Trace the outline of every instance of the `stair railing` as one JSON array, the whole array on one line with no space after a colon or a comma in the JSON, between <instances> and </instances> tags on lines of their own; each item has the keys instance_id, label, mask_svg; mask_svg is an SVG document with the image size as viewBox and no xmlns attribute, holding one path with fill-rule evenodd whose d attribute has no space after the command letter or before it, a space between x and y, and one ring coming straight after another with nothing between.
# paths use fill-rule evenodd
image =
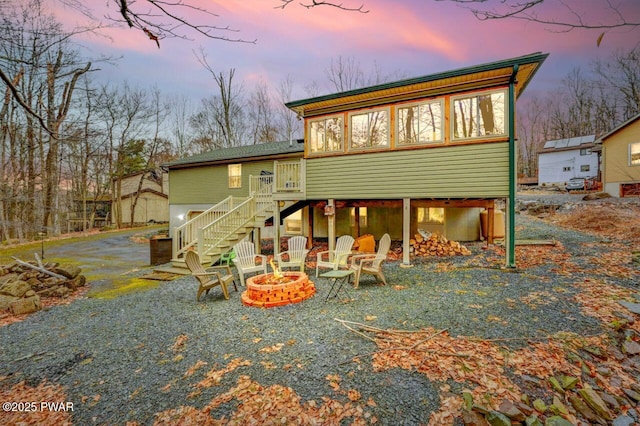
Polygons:
<instances>
[{"instance_id":1,"label":"stair railing","mask_svg":"<svg viewBox=\"0 0 640 426\"><path fill-rule=\"evenodd\" d=\"M215 221L241 203L248 199L230 196L224 200L208 209L195 217L174 229L174 233L172 241L172 252L173 258L177 258L196 245L198 241L198 230Z\"/></svg>"},{"instance_id":2,"label":"stair railing","mask_svg":"<svg viewBox=\"0 0 640 426\"><path fill-rule=\"evenodd\" d=\"M197 247L200 257L206 256L220 244L225 241L233 234L237 232L255 220L257 216L271 208L273 203L272 198L273 181L271 176L261 176L254 183L252 180L252 196L210 223L197 230L198 243Z\"/></svg>"}]
</instances>

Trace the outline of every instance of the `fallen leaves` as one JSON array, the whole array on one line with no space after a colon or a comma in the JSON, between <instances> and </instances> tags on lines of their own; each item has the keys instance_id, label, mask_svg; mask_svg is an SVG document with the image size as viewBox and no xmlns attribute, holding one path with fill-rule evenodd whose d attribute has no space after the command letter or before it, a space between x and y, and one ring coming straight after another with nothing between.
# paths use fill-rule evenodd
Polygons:
<instances>
[{"instance_id":1,"label":"fallen leaves","mask_svg":"<svg viewBox=\"0 0 640 426\"><path fill-rule=\"evenodd\" d=\"M496 409L503 400L520 401L522 390L507 377L506 370L521 376L527 375L545 380L559 374L580 378L582 366L571 361L571 354L581 350L606 351L606 335L583 337L568 332L546 337L543 341L529 341L526 347L516 351L510 351L498 344L502 339L491 341L462 336L452 337L444 330L437 331L431 328L414 331L383 329L344 320L336 320L347 328L374 341L379 349L372 353L372 364L376 370L399 368L422 373L430 380L443 383L451 380L473 386L469 392L474 399ZM458 395L448 395L448 386L442 389L440 410L431 414L430 425L453 424L455 419L460 416L463 403L462 397ZM598 377L597 369L587 365L593 373L592 377ZM624 374L620 369L611 368L617 373ZM335 387L339 383L331 376ZM614 393L620 393L614 389L608 389ZM604 388L610 387L603 383Z\"/></svg>"},{"instance_id":2,"label":"fallen leaves","mask_svg":"<svg viewBox=\"0 0 640 426\"><path fill-rule=\"evenodd\" d=\"M250 366L251 362L248 360L240 358L235 358L224 368L217 370L213 369L209 371L206 375L205 379L202 380L195 385L196 389L203 388L207 388L219 385L223 377L227 374L242 366Z\"/></svg>"},{"instance_id":3,"label":"fallen leaves","mask_svg":"<svg viewBox=\"0 0 640 426\"><path fill-rule=\"evenodd\" d=\"M4 389L0 389L0 401L7 403L11 401L16 402L25 402L29 405L28 409L11 410L3 410L2 415L0 416L2 424L21 425L25 426L32 425L72 425L70 412L59 410L41 409L40 402L52 402L65 404L69 401L61 385L55 385L43 380L37 387L28 386L23 382L16 384L9 388Z\"/></svg>"},{"instance_id":4,"label":"fallen leaves","mask_svg":"<svg viewBox=\"0 0 640 426\"><path fill-rule=\"evenodd\" d=\"M269 347L265 347L259 350L259 352L264 353L272 353L280 351L284 346L284 344L282 343L278 343L274 345Z\"/></svg>"},{"instance_id":5,"label":"fallen leaves","mask_svg":"<svg viewBox=\"0 0 640 426\"><path fill-rule=\"evenodd\" d=\"M358 391L350 390L347 394L350 402L343 403L325 396L320 398L320 402L316 400L312 400L302 403L300 397L291 388L276 384L268 387L264 387L247 376L242 374L237 381L236 386L216 396L201 411L194 407L187 407L183 406L156 414L155 425L193 424L206 425L239 425L254 424L258 425L277 424L341 424L347 420L354 425L375 424L379 420L367 410L366 406L375 406L375 402L370 399L365 406L356 403L362 398ZM235 398L238 402L236 411L228 418L214 419L210 413L222 404L232 402Z\"/></svg>"},{"instance_id":6,"label":"fallen leaves","mask_svg":"<svg viewBox=\"0 0 640 426\"><path fill-rule=\"evenodd\" d=\"M176 339L174 343L171 348L174 352L177 352L182 351L185 349L187 341L188 341L188 336L184 334L180 334Z\"/></svg>"}]
</instances>

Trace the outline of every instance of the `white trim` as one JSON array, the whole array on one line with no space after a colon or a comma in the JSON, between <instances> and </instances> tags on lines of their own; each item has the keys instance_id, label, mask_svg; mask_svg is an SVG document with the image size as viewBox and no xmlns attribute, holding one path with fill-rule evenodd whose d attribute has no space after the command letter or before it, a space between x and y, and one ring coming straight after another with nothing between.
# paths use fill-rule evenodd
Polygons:
<instances>
[{"instance_id":1,"label":"white trim","mask_svg":"<svg viewBox=\"0 0 640 426\"><path fill-rule=\"evenodd\" d=\"M451 142L461 142L474 140L478 140L507 137L509 136L508 119L509 115L508 102L508 92L506 88L504 89L492 90L488 90L477 92L467 93L463 95L455 96L451 96L450 101L450 109L449 113ZM486 94L494 94L499 93L503 95L504 108L503 123L503 133L478 136L464 137L455 137L455 116L456 118L455 106L456 100L465 99L473 99ZM477 132L479 114L476 114L474 122Z\"/></svg>"},{"instance_id":2,"label":"white trim","mask_svg":"<svg viewBox=\"0 0 640 426\"><path fill-rule=\"evenodd\" d=\"M444 143L444 131L445 113L444 98L435 98L437 99L432 99L398 105L395 108L395 138L396 146L401 147L421 146L423 145L440 144ZM439 128L440 134L439 138L422 142L419 140L420 128L418 131L418 143L405 143L400 140L400 109L425 106L429 104L439 104L440 108L440 124Z\"/></svg>"},{"instance_id":3,"label":"white trim","mask_svg":"<svg viewBox=\"0 0 640 426\"><path fill-rule=\"evenodd\" d=\"M307 120L307 128L308 142L306 140L305 143L308 143L308 153L311 156L316 155L320 155L328 153L344 152L345 142L346 140L344 130L344 114L334 114L311 119L311 118ZM325 149L321 151L312 151L312 136L311 127L313 123L322 122L324 123L325 138L324 143L325 148L327 147L326 134L327 121L333 119L339 119L340 123L339 127L341 132L341 141L340 148L336 150L331 150Z\"/></svg>"},{"instance_id":4,"label":"white trim","mask_svg":"<svg viewBox=\"0 0 640 426\"><path fill-rule=\"evenodd\" d=\"M384 107L362 110L350 111L347 116L348 126L346 142L347 142L347 152L363 152L381 149L390 149L391 125L391 109L389 105ZM367 146L360 148L352 147L352 120L354 116L368 115L378 112L384 112L386 115L386 139L384 145L371 146Z\"/></svg>"}]
</instances>

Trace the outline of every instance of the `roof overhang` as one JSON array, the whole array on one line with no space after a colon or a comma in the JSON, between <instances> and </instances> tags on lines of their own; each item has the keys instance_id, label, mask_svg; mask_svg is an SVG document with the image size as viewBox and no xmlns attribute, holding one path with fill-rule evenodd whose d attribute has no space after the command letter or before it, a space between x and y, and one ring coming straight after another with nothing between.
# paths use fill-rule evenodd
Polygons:
<instances>
[{"instance_id":1,"label":"roof overhang","mask_svg":"<svg viewBox=\"0 0 640 426\"><path fill-rule=\"evenodd\" d=\"M389 83L287 103L286 106L297 113L299 117L307 117L397 102L456 93L473 90L504 86L508 85L515 74L515 86L516 98L520 95L549 54L536 53L526 56L495 62Z\"/></svg>"}]
</instances>

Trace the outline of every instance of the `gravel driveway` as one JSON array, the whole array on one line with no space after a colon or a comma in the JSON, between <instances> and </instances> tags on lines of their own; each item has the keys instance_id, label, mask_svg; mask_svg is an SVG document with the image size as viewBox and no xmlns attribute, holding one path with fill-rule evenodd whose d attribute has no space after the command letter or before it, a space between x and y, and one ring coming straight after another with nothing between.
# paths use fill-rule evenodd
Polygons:
<instances>
[{"instance_id":1,"label":"gravel driveway","mask_svg":"<svg viewBox=\"0 0 640 426\"><path fill-rule=\"evenodd\" d=\"M553 226L538 219L517 215L518 238L539 239L554 238L562 243L574 262L584 269L569 276L559 274L551 261L526 269L503 269L503 260L480 243L468 244L473 256L419 260L413 268L401 268L399 263L387 262L385 272L390 286L380 286L365 278L349 304L334 299L325 302L329 284L315 279L317 295L299 304L265 310L242 306L239 292L231 291L231 300L224 300L218 287L200 303L195 302L196 284L192 277L183 277L147 291L129 294L111 300L88 298L34 314L22 322L0 328L0 380L0 388L22 381L35 386L44 379L64 386L68 400L74 403L73 421L76 425L141 423L152 424L157 413L182 406L201 408L236 385L243 374L265 387L278 384L290 388L304 401L321 401L324 397L348 403L348 396L332 387L327 377L339 375L341 389L356 389L361 395L360 401L375 401L364 408L384 425L427 424L431 413L440 407L440 385L418 373L400 369L374 371L368 355L377 349L372 342L344 328L335 318L366 323L382 328L413 329L428 327L447 330L451 336L463 335L489 339L506 338L504 345L512 350L527 343L521 338L537 338L565 330L582 335L597 333L604 326L593 317L583 315L574 299L574 282L606 275L589 264L589 257L597 255L602 238ZM555 294L555 303L539 305L536 309L521 303L510 303L534 292ZM238 358L248 362L224 373L215 387L199 386L207 371L222 370ZM234 399L217 405L209 412L212 419L231 418L240 403ZM634 288L637 275L630 278L605 277L613 284ZM460 392L464 386L451 381L452 392ZM194 366L207 364L193 373ZM486 321L496 317L502 321ZM360 355L360 362L351 361Z\"/></svg>"}]
</instances>

